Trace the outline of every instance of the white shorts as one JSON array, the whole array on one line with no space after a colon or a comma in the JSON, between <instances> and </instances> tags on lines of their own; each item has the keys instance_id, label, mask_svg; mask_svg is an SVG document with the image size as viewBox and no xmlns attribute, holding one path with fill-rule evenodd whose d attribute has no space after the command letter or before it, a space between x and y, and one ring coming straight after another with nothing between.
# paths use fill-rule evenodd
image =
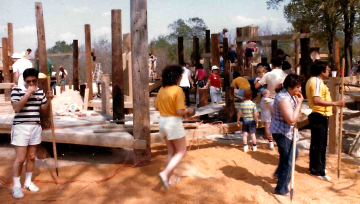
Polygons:
<instances>
[{"instance_id":1,"label":"white shorts","mask_svg":"<svg viewBox=\"0 0 360 204\"><path fill-rule=\"evenodd\" d=\"M166 139L169 140L173 140L181 138L185 136L185 130L182 123L182 117L178 116L170 116L166 117L160 116L159 125L159 130L160 136L168 138Z\"/></svg>"},{"instance_id":2,"label":"white shorts","mask_svg":"<svg viewBox=\"0 0 360 204\"><path fill-rule=\"evenodd\" d=\"M41 143L41 139L42 129L40 124L17 124L12 126L11 139L11 144L16 146L20 146L37 145Z\"/></svg>"},{"instance_id":3,"label":"white shorts","mask_svg":"<svg viewBox=\"0 0 360 204\"><path fill-rule=\"evenodd\" d=\"M261 114L261 121L264 122L271 122L271 112L269 110L265 110L263 111L262 109Z\"/></svg>"}]
</instances>

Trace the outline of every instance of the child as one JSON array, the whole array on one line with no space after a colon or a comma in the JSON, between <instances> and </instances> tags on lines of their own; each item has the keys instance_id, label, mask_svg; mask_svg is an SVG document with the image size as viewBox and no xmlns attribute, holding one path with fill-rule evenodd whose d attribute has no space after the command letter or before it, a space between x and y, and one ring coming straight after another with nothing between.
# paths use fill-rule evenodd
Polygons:
<instances>
[{"instance_id":1,"label":"child","mask_svg":"<svg viewBox=\"0 0 360 204\"><path fill-rule=\"evenodd\" d=\"M183 90L178 86L182 78L183 68L179 65L169 65L163 70L162 79L162 87L159 91L155 103L156 110L160 111L159 130L160 134L164 139L168 149L167 160L167 166L163 171L159 173L159 177L166 190L167 190L169 186L175 183L180 179L172 178L173 171L176 166L186 154L186 144L185 131L182 122L182 116L186 115L190 116L195 114L195 109L191 108L186 108L184 104L185 102L185 96Z\"/></svg>"},{"instance_id":2,"label":"child","mask_svg":"<svg viewBox=\"0 0 360 204\"><path fill-rule=\"evenodd\" d=\"M256 84L260 81L267 71L264 67L260 65L256 70L256 72L258 76L255 80L254 83L255 84ZM261 94L263 94L263 92L267 87L268 86L264 85L262 86L258 89L258 92Z\"/></svg>"},{"instance_id":3,"label":"child","mask_svg":"<svg viewBox=\"0 0 360 204\"><path fill-rule=\"evenodd\" d=\"M12 191L13 198L20 198L24 197L21 187L20 178L24 162L26 161L26 176L24 186L26 189L32 192L36 192L40 190L31 180L32 174L35 164L35 158L37 147L37 145L41 143L41 137L42 129L40 123L40 111L49 111L49 103L47 103L47 99L51 100L53 96L50 90L48 97L46 98L43 90L37 87L38 71L32 67L24 71L23 74L25 85L13 88L11 94L11 101L15 114L13 121L11 140L11 144L15 146L16 158L13 165L13 177L14 185Z\"/></svg>"},{"instance_id":4,"label":"child","mask_svg":"<svg viewBox=\"0 0 360 204\"><path fill-rule=\"evenodd\" d=\"M244 152L248 152L247 137L250 132L252 138L253 146L253 151L257 151L256 140L256 135L255 137L256 128L258 120L258 114L256 106L256 104L251 101L252 97L252 92L250 88L247 88L244 93L244 95L245 101L243 102L237 107L238 111L237 118L237 123L239 127L240 125L240 117L244 118L243 119L243 123L242 126L243 136Z\"/></svg>"},{"instance_id":5,"label":"child","mask_svg":"<svg viewBox=\"0 0 360 204\"><path fill-rule=\"evenodd\" d=\"M271 118L273 110L272 107L273 101L271 98L267 98L270 96L270 91L266 89L263 92L263 96L260 103L261 113L261 121L265 122L265 134L269 142L269 148L270 150L274 150L274 147L272 135L270 131Z\"/></svg>"}]
</instances>

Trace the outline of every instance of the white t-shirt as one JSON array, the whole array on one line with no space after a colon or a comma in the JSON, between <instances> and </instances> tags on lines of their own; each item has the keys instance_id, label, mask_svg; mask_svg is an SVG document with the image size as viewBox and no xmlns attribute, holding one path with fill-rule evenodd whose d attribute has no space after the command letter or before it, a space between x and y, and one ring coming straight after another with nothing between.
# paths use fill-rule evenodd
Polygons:
<instances>
[{"instance_id":1,"label":"white t-shirt","mask_svg":"<svg viewBox=\"0 0 360 204\"><path fill-rule=\"evenodd\" d=\"M190 89L190 84L189 77L191 77L191 71L188 69L184 67L183 68L184 72L183 72L181 81L180 82L179 86L182 87L189 87Z\"/></svg>"},{"instance_id":2,"label":"white t-shirt","mask_svg":"<svg viewBox=\"0 0 360 204\"><path fill-rule=\"evenodd\" d=\"M282 84L287 75L282 69L274 69L270 72L267 72L262 78L259 82L262 86L263 85L267 84L267 88L270 92L270 96L274 96L275 92L275 90L279 84Z\"/></svg>"},{"instance_id":3,"label":"white t-shirt","mask_svg":"<svg viewBox=\"0 0 360 204\"><path fill-rule=\"evenodd\" d=\"M18 81L18 85L16 86L21 87L25 85L25 84L23 76L23 72L27 69L29 68L33 68L33 66L30 60L26 59L18 59L12 66L13 69L13 73L18 73L19 75Z\"/></svg>"}]
</instances>

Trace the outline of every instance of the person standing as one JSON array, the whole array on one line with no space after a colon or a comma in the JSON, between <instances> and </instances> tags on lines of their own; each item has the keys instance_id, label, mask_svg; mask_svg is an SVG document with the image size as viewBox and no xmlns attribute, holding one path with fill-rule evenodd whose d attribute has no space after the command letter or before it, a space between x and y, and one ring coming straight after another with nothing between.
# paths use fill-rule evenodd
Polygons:
<instances>
[{"instance_id":1,"label":"person standing","mask_svg":"<svg viewBox=\"0 0 360 204\"><path fill-rule=\"evenodd\" d=\"M60 93L65 92L66 88L65 88L67 76L67 71L62 67L64 66L60 66L59 70L60 84Z\"/></svg>"},{"instance_id":2,"label":"person standing","mask_svg":"<svg viewBox=\"0 0 360 204\"><path fill-rule=\"evenodd\" d=\"M24 83L23 73L26 69L31 68L33 67L31 61L25 58L21 58L21 54L15 53L12 56L14 63L12 66L13 70L13 80L15 84L19 87L24 86L25 82Z\"/></svg>"},{"instance_id":3,"label":"person standing","mask_svg":"<svg viewBox=\"0 0 360 204\"><path fill-rule=\"evenodd\" d=\"M282 60L283 61L282 65L282 69L286 74L295 73L296 73L295 67L289 55L285 54L283 50L282 49L278 49L276 52L277 57L280 57Z\"/></svg>"},{"instance_id":4,"label":"person standing","mask_svg":"<svg viewBox=\"0 0 360 204\"><path fill-rule=\"evenodd\" d=\"M212 65L212 73L209 77L206 86L203 88L207 88L206 89L210 87L211 102L213 103L217 103L221 101L222 101L221 88L220 89L221 83L220 73L219 66L218 68L215 64L213 67Z\"/></svg>"},{"instance_id":5,"label":"person standing","mask_svg":"<svg viewBox=\"0 0 360 204\"><path fill-rule=\"evenodd\" d=\"M235 61L238 57L237 58L237 54L233 49L231 45L229 48L228 55L228 57L231 63L235 63Z\"/></svg>"},{"instance_id":6,"label":"person standing","mask_svg":"<svg viewBox=\"0 0 360 204\"><path fill-rule=\"evenodd\" d=\"M328 87L324 84L323 80L329 78L330 69L325 62L317 61L311 66L311 71L312 77L307 81L306 86L306 94L309 101L309 105L313 112L309 116L309 122L311 131L310 158L310 164L309 166L310 174L317 176L321 179L329 181L332 179L326 175L326 149L327 145L328 123L329 118L332 114L332 106L342 107L346 104L344 100L339 100L332 103L330 93Z\"/></svg>"},{"instance_id":7,"label":"person standing","mask_svg":"<svg viewBox=\"0 0 360 204\"><path fill-rule=\"evenodd\" d=\"M11 137L11 144L15 146L16 158L13 165L13 177L14 185L12 191L13 198L20 198L24 197L21 187L20 178L24 163L26 159L26 174L24 188L32 192L36 192L40 190L31 180L35 164L35 158L37 147L37 145L41 143L41 137L42 129L40 123L40 111L44 112L49 111L49 104L46 100L51 100L53 97L51 90L46 98L44 90L37 88L38 72L35 68L25 69L23 74L25 82L25 85L21 87L13 87L11 94L11 101L15 114L13 122Z\"/></svg>"},{"instance_id":8,"label":"person standing","mask_svg":"<svg viewBox=\"0 0 360 204\"><path fill-rule=\"evenodd\" d=\"M223 43L223 38L227 38L226 32L227 34L228 30L227 28L223 28L222 32L219 34L219 43Z\"/></svg>"},{"instance_id":9,"label":"person standing","mask_svg":"<svg viewBox=\"0 0 360 204\"><path fill-rule=\"evenodd\" d=\"M293 136L294 127L297 122L301 108L302 101L304 100L303 96L300 94L301 88L301 77L295 74L289 74L285 79L282 87L276 95L274 100L273 109L273 117L271 121L270 127L270 131L273 137L277 144L280 157L278 166L274 175L274 177L278 178L277 184L274 193L276 194L285 195L289 194L288 186L290 182L291 178L291 166L296 164L292 164L292 150L293 152L292 143L294 140L294 134ZM296 159L298 154L298 150L296 146ZM295 140L299 140L297 136Z\"/></svg>"},{"instance_id":10,"label":"person standing","mask_svg":"<svg viewBox=\"0 0 360 204\"><path fill-rule=\"evenodd\" d=\"M183 63L181 64L183 68L182 78L179 85L181 87L184 92L186 100L186 106L189 107L190 105L190 89L192 89L194 84L193 85L193 81L191 77L191 71L187 68L186 67L186 63Z\"/></svg>"},{"instance_id":11,"label":"person standing","mask_svg":"<svg viewBox=\"0 0 360 204\"><path fill-rule=\"evenodd\" d=\"M205 87L206 83L205 82L206 74L202 64L197 64L196 66L195 79L197 83L196 90L196 105L200 104L199 103L199 88L201 88Z\"/></svg>"},{"instance_id":12,"label":"person standing","mask_svg":"<svg viewBox=\"0 0 360 204\"><path fill-rule=\"evenodd\" d=\"M245 63L247 68L251 68L251 65L253 57L253 52L255 52L256 47L247 47L245 50L245 54L246 58L245 59ZM256 44L255 42L249 41L248 44L251 45L255 46Z\"/></svg>"}]
</instances>

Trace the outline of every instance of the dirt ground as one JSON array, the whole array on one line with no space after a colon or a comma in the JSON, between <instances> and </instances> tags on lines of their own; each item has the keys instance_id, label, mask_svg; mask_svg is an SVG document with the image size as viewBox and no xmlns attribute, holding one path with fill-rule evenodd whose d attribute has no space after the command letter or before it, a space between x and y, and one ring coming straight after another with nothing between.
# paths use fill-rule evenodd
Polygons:
<instances>
[{"instance_id":1,"label":"dirt ground","mask_svg":"<svg viewBox=\"0 0 360 204\"><path fill-rule=\"evenodd\" d=\"M12 179L11 175L14 152L8 145L3 146L0 161L0 203L66 203L70 204L93 203L105 204L112 203L290 203L290 196L280 196L272 194L277 183L272 177L278 162L278 155L277 151L266 150L266 145L260 145L257 152L244 153L241 147L208 140L201 140L198 150L196 142L192 144L191 149L174 173L182 179L166 192L160 183L157 174L165 167L166 155L166 145L159 145L152 148L152 161L150 165L139 168L131 168L131 151L116 149L88 147L68 149L62 146L63 152L59 152L60 175L58 179L53 168L52 158L44 161L38 160L34 175L35 183L42 189L37 193L31 193L24 190L25 198L18 200L13 200L11 193ZM308 174L308 165L309 161L307 151L302 150L296 163L294 203L360 203L359 166L352 159L342 159L341 183L337 183L337 156L328 156L328 174L334 179L330 182L322 181ZM79 163L77 159L85 158L87 153L88 157L85 163ZM66 158L65 151L70 154ZM85 152L86 148L92 154ZM128 157L126 164L123 161Z\"/></svg>"}]
</instances>

